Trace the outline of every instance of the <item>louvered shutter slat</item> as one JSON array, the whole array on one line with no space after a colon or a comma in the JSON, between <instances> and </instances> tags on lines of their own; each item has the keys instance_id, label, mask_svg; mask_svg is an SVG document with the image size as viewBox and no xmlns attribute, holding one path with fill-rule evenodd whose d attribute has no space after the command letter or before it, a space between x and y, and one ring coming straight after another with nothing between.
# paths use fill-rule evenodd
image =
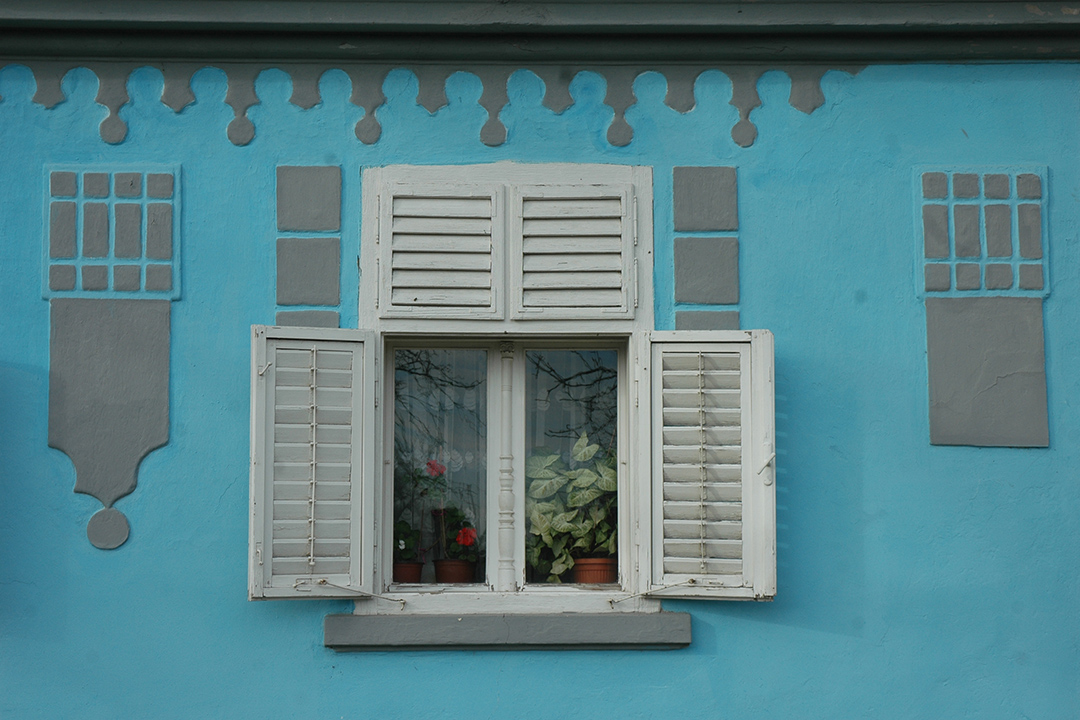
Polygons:
<instances>
[{"instance_id":1,"label":"louvered shutter slat","mask_svg":"<svg viewBox=\"0 0 1080 720\"><path fill-rule=\"evenodd\" d=\"M362 514L363 399L365 394L364 343L266 337L266 328L256 328L257 351L254 366L252 505L253 543L251 597L350 596L362 586L360 539Z\"/></svg>"}]
</instances>

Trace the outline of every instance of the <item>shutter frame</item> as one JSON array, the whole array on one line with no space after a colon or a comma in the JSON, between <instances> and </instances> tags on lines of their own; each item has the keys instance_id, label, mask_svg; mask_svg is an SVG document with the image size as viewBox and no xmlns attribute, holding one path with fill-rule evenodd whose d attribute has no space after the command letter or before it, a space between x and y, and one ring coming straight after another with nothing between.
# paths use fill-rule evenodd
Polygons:
<instances>
[{"instance_id":1,"label":"shutter frame","mask_svg":"<svg viewBox=\"0 0 1080 720\"><path fill-rule=\"evenodd\" d=\"M375 348L370 333L353 330L252 326L252 371L249 572L249 599L333 597L360 598L372 593L374 480L375 418L374 406ZM348 438L348 537L332 537L340 534L341 521L316 523L327 529L336 523L336 529L321 539L316 529L315 544L339 548L345 542L348 548L348 570L343 572L299 573L274 572L274 538L286 545L284 524L274 526L275 463L275 423L280 427L275 400L281 387L292 394L289 384L278 383L275 350L313 350L329 351L338 356L346 351L351 357ZM314 414L313 428L317 439L326 429L336 433L337 439L328 445L340 445L343 435L340 424L319 423L319 414ZM312 517L328 507L315 478ZM315 394L344 394L330 383L324 385L315 380ZM340 471L342 457L341 447L327 448L337 453L335 463ZM343 369L326 373L343 382ZM285 368L294 375L311 368ZM329 485L340 495L340 481ZM338 499L332 507L340 511L343 507ZM293 443L279 440L279 445ZM311 472L317 472L317 461Z\"/></svg>"},{"instance_id":2,"label":"shutter frame","mask_svg":"<svg viewBox=\"0 0 1080 720\"><path fill-rule=\"evenodd\" d=\"M708 599L771 599L776 591L775 459L773 337L769 331L696 332L675 331L653 333L651 340L652 427L651 442L652 460L651 465L652 531L649 594L660 597ZM676 353L739 353L741 397L740 401L742 437L740 448L741 478L741 570L736 576L705 573L666 573L664 567L665 550L664 501L664 357Z\"/></svg>"},{"instance_id":3,"label":"shutter frame","mask_svg":"<svg viewBox=\"0 0 1080 720\"><path fill-rule=\"evenodd\" d=\"M504 317L503 278L505 235L505 191L501 184L486 182L431 182L391 179L380 181L380 202L377 258L379 262L379 313L383 318L431 318L500 319ZM478 284L484 271L474 267L483 253L459 253L460 241L448 242L443 246L433 239L431 250L426 252L415 246L409 250L399 250L398 236L423 235L425 229L440 235L440 223L463 217L455 214L459 208L488 199L487 268L489 295L487 303L477 304L463 300L457 304L450 299L431 303L408 303L399 297L411 286L399 284L398 278L405 272L419 276L425 271L419 268L400 269L401 261L426 255L428 261L442 255L448 263L468 255L471 261L459 268L443 267L435 272L443 275L443 291L468 293L467 286L475 293L484 289ZM412 208L422 208L427 200L430 208L422 216L398 215L398 201L410 202ZM395 219L412 219L413 232L395 233ZM438 205L448 206L448 216L438 216ZM422 280L422 289L431 290L430 285ZM467 235L475 233L474 229L462 231ZM446 232L447 238L456 237L453 232ZM471 215L474 220L481 216Z\"/></svg>"},{"instance_id":4,"label":"shutter frame","mask_svg":"<svg viewBox=\"0 0 1080 720\"><path fill-rule=\"evenodd\" d=\"M628 319L634 318L637 287L636 267L637 227L636 186L641 180L636 175L626 179L611 179L606 182L556 182L532 184L511 183L510 215L511 267L512 317L517 320L542 319ZM567 203L577 200L596 207L593 216L584 211L559 225L615 217L599 208L599 200L619 199L618 249L614 252L600 239L594 252L553 253L533 254L528 246L533 235L526 225L537 220L526 219L525 202L537 205L549 203L552 208L559 200ZM565 294L579 299L586 293L613 295L617 286L618 304L598 300L601 304L562 304L542 300L526 303L526 292L542 293L529 287L540 278L568 277L575 272L574 262L585 254L612 266L604 272L586 270L577 274L614 278L618 272L618 285L587 287L576 286ZM546 268L533 271L525 266L538 259L562 261L568 270L551 272ZM575 235L567 229L555 230L555 236L579 240L578 247L586 244L588 236ZM545 217L540 221L555 224L559 219L557 213Z\"/></svg>"}]
</instances>

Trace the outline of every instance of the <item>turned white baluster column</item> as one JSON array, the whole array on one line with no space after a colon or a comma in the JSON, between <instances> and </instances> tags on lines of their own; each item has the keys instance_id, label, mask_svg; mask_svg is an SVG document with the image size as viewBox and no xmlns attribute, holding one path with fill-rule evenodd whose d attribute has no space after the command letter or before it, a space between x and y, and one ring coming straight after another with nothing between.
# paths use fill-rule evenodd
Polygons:
<instances>
[{"instance_id":1,"label":"turned white baluster column","mask_svg":"<svg viewBox=\"0 0 1080 720\"><path fill-rule=\"evenodd\" d=\"M501 342L500 346L501 360L501 401L499 446L500 454L498 505L499 509L498 532L499 559L497 585L498 591L512 591L516 589L514 566L514 547L515 543L513 475L512 388L513 362L515 348L513 342Z\"/></svg>"}]
</instances>

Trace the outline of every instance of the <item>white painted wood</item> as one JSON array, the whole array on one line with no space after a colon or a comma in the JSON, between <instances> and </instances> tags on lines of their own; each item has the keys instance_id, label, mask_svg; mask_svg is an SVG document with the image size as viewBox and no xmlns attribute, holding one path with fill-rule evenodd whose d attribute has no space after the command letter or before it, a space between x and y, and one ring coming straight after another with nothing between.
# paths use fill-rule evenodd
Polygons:
<instances>
[{"instance_id":1,"label":"white painted wood","mask_svg":"<svg viewBox=\"0 0 1080 720\"><path fill-rule=\"evenodd\" d=\"M325 597L353 597L371 590L370 575L371 551L364 539L371 538L370 497L373 474L369 465L374 433L372 410L373 401L370 335L357 330L253 327L251 495L251 541L249 591L250 598Z\"/></svg>"},{"instance_id":2,"label":"white painted wood","mask_svg":"<svg viewBox=\"0 0 1080 720\"><path fill-rule=\"evenodd\" d=\"M520 319L543 317L577 318L602 317L632 317L634 312L632 292L634 287L634 186L628 179L621 183L578 185L563 183L521 185L511 188L510 237L513 247L510 271L513 317Z\"/></svg>"},{"instance_id":3,"label":"white painted wood","mask_svg":"<svg viewBox=\"0 0 1080 720\"><path fill-rule=\"evenodd\" d=\"M774 416L772 385L772 335L766 331L719 333L675 332L653 333L652 370L653 427L652 442L652 568L651 593L656 596L726 599L767 599L775 595L775 501L771 459Z\"/></svg>"}]
</instances>

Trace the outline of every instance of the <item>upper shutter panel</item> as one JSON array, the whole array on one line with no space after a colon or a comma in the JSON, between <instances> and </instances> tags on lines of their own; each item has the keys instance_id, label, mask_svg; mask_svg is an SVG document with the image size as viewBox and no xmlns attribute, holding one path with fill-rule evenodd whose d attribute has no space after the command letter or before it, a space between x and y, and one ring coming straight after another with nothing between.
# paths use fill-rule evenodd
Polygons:
<instances>
[{"instance_id":1,"label":"upper shutter panel","mask_svg":"<svg viewBox=\"0 0 1080 720\"><path fill-rule=\"evenodd\" d=\"M670 596L730 598L771 596L775 591L775 528L771 457L765 451L772 438L771 367L756 368L751 343L691 342L656 342L653 346L653 402L654 592ZM668 333L688 340L699 333ZM768 354L771 362L771 336L767 334ZM755 383L758 370L768 376Z\"/></svg>"},{"instance_id":2,"label":"upper shutter panel","mask_svg":"<svg viewBox=\"0 0 1080 720\"><path fill-rule=\"evenodd\" d=\"M633 316L636 290L634 267L635 232L633 195L630 184L572 185L525 186L514 189L514 310L516 318L608 318Z\"/></svg>"},{"instance_id":3,"label":"upper shutter panel","mask_svg":"<svg viewBox=\"0 0 1080 720\"><path fill-rule=\"evenodd\" d=\"M252 542L250 593L252 597L351 596L363 586L364 553L360 544L364 518L365 394L365 344L359 341L345 342L314 339L266 337L266 328L256 328L253 379Z\"/></svg>"},{"instance_id":4,"label":"upper shutter panel","mask_svg":"<svg viewBox=\"0 0 1080 720\"><path fill-rule=\"evenodd\" d=\"M404 186L390 184L388 196L380 198L382 212L378 241L380 245L381 309L383 316L442 317L496 317L500 315L500 302L502 228L498 224L498 193L492 188L470 186L426 188L415 184Z\"/></svg>"}]
</instances>

